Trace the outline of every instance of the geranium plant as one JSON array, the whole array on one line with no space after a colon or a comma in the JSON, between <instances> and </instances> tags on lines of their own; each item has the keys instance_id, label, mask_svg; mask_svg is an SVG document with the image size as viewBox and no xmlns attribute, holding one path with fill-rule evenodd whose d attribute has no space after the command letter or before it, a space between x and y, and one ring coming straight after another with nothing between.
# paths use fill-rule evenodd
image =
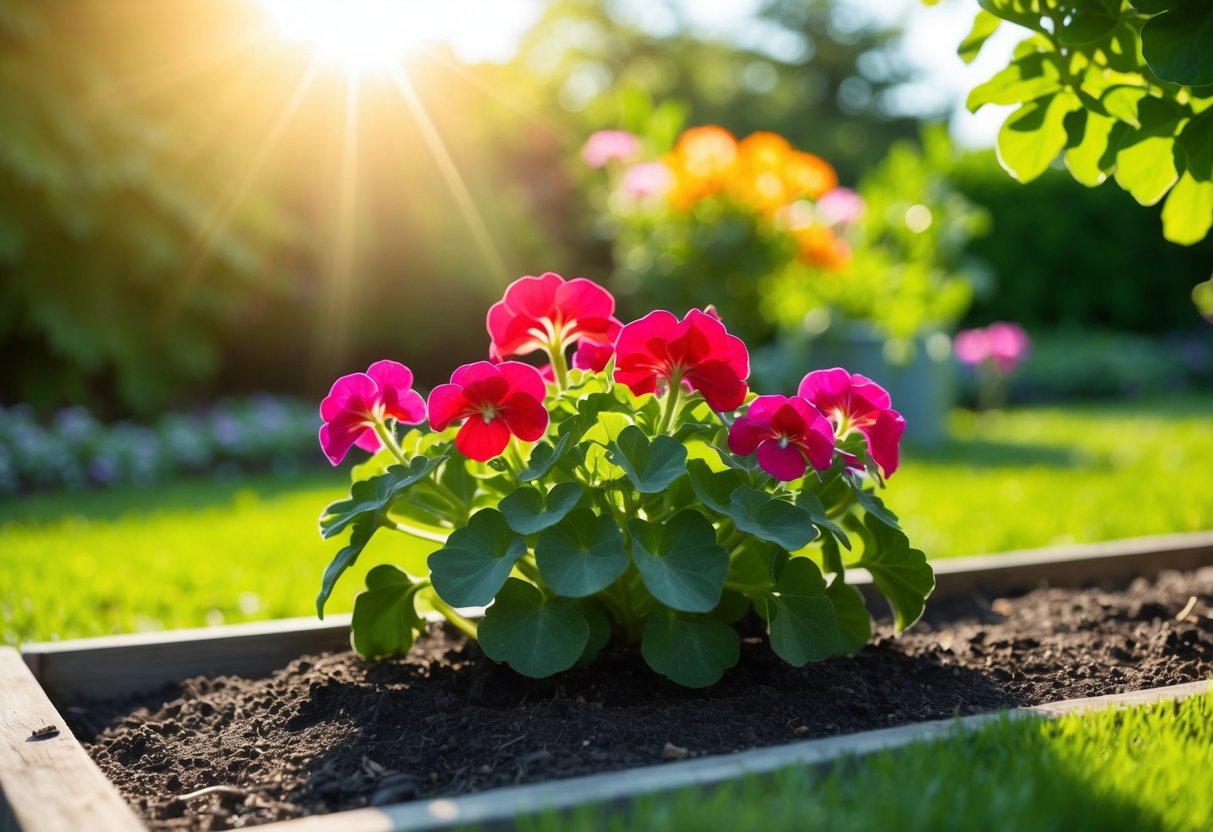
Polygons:
<instances>
[{"instance_id":1,"label":"geranium plant","mask_svg":"<svg viewBox=\"0 0 1213 832\"><path fill-rule=\"evenodd\" d=\"M406 367L387 360L337 380L322 406L321 445L334 465L356 446L375 455L355 469L350 496L325 508L319 526L326 539L348 533L348 541L326 570L317 603L320 615L335 583L382 528L436 543L424 565L378 565L369 571L353 612L353 645L368 659L401 654L423 628L423 613L435 609L480 645L487 656L531 677L546 677L592 659L609 644L637 644L650 667L684 686L709 686L738 660L740 638L733 625L752 609L765 623L773 651L794 666L859 649L870 637L870 618L861 593L845 582L848 568L865 567L892 608L898 630L916 621L934 584L932 570L875 492L896 469L904 421L877 383L839 368L811 372L793 396L753 394L748 387L749 351L712 310L654 311L625 325L615 317L614 298L594 282L548 274L516 280L488 313L489 359L460 367L422 403ZM542 369L516 359L533 353L546 359ZM488 607L477 622L468 608Z\"/></svg>"}]
</instances>

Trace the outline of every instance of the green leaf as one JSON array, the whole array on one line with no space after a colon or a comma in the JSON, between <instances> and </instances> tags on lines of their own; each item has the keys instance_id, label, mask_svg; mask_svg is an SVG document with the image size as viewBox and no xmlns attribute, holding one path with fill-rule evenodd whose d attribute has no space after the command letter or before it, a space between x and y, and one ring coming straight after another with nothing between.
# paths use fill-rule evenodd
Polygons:
<instances>
[{"instance_id":1,"label":"green leaf","mask_svg":"<svg viewBox=\"0 0 1213 832\"><path fill-rule=\"evenodd\" d=\"M858 476L851 472L847 472L842 475L850 486L857 500L868 516L873 516L889 527L900 530L899 518L885 506L882 500L876 495L866 490Z\"/></svg>"},{"instance_id":2,"label":"green leaf","mask_svg":"<svg viewBox=\"0 0 1213 832\"><path fill-rule=\"evenodd\" d=\"M1191 295L1193 303L1201 314L1213 323L1213 279L1210 280L1199 283L1193 288Z\"/></svg>"},{"instance_id":3,"label":"green leaf","mask_svg":"<svg viewBox=\"0 0 1213 832\"><path fill-rule=\"evenodd\" d=\"M524 539L511 530L503 514L495 509L486 508L479 511L471 517L467 526L451 533L444 548L432 553L427 560L434 589L444 601L456 607L479 606L489 603L504 584L516 562L525 555L527 548Z\"/></svg>"},{"instance_id":4,"label":"green leaf","mask_svg":"<svg viewBox=\"0 0 1213 832\"><path fill-rule=\"evenodd\" d=\"M589 596L607 587L626 571L628 562L623 533L609 516L598 516L589 508L576 508L554 526L542 532L535 545L535 558L544 582L559 595L575 598Z\"/></svg>"},{"instance_id":5,"label":"green leaf","mask_svg":"<svg viewBox=\"0 0 1213 832\"><path fill-rule=\"evenodd\" d=\"M811 661L822 661L838 650L839 636L834 605L826 595L826 584L818 567L809 558L793 557L786 565L770 597L769 638L773 651L791 665L799 667Z\"/></svg>"},{"instance_id":6,"label":"green leaf","mask_svg":"<svg viewBox=\"0 0 1213 832\"><path fill-rule=\"evenodd\" d=\"M330 538L341 531L363 515L371 515L377 524L388 507L403 491L426 476L444 460L445 456L431 458L416 456L411 459L407 467L398 465L392 466L383 475L351 484L350 498L332 503L323 511L320 521L321 534L325 539Z\"/></svg>"},{"instance_id":7,"label":"green leaf","mask_svg":"<svg viewBox=\"0 0 1213 832\"><path fill-rule=\"evenodd\" d=\"M925 600L934 589L935 581L933 571L921 550L911 548L907 537L900 531L890 527L869 514L864 517L862 530L865 542L863 555L858 564L870 571L875 586L892 606L897 630L903 630L919 619L925 607Z\"/></svg>"},{"instance_id":8,"label":"green leaf","mask_svg":"<svg viewBox=\"0 0 1213 832\"><path fill-rule=\"evenodd\" d=\"M1057 93L1061 88L1061 76L1054 56L1047 53L1035 52L1024 57L1016 59L990 79L971 90L965 105L973 113L986 104L1009 105L1031 101Z\"/></svg>"},{"instance_id":9,"label":"green leaf","mask_svg":"<svg viewBox=\"0 0 1213 832\"><path fill-rule=\"evenodd\" d=\"M1148 20L1141 29L1142 53L1151 70L1162 80L1187 86L1200 86L1213 84L1213 4L1206 0L1175 0L1170 4L1170 9Z\"/></svg>"},{"instance_id":10,"label":"green leaf","mask_svg":"<svg viewBox=\"0 0 1213 832\"><path fill-rule=\"evenodd\" d=\"M736 664L740 656L739 637L729 625L710 618L689 618L654 612L649 615L642 637L641 651L644 658L652 669L681 685L694 688L707 687L719 681L725 671Z\"/></svg>"},{"instance_id":11,"label":"green leaf","mask_svg":"<svg viewBox=\"0 0 1213 832\"><path fill-rule=\"evenodd\" d=\"M1085 109L1081 114L1085 117L1081 140L1065 152L1064 159L1067 168L1075 180L1087 187L1094 187L1106 180L1111 165L1104 166L1103 161L1108 149L1112 128L1117 123L1115 118L1098 114Z\"/></svg>"},{"instance_id":12,"label":"green leaf","mask_svg":"<svg viewBox=\"0 0 1213 832\"><path fill-rule=\"evenodd\" d=\"M1067 24L1062 27L1058 34L1058 40L1063 46L1078 47L1093 45L1105 39L1115 28L1119 20L1118 15L1109 13L1098 7L1090 10L1076 12Z\"/></svg>"},{"instance_id":13,"label":"green leaf","mask_svg":"<svg viewBox=\"0 0 1213 832\"><path fill-rule=\"evenodd\" d=\"M983 9L1003 19L1038 32L1043 31L1040 21L1041 15L1033 10L1031 3L1026 0L978 0L978 5Z\"/></svg>"},{"instance_id":14,"label":"green leaf","mask_svg":"<svg viewBox=\"0 0 1213 832\"><path fill-rule=\"evenodd\" d=\"M811 514L806 510L762 491L742 485L731 494L728 515L739 530L792 551L802 548L817 537L819 533L813 524Z\"/></svg>"},{"instance_id":15,"label":"green leaf","mask_svg":"<svg viewBox=\"0 0 1213 832\"><path fill-rule=\"evenodd\" d=\"M339 551L324 572L321 589L316 599L317 614L320 619L324 619L324 608L338 579L349 567L353 566L378 527L373 519L364 515L356 518L349 543Z\"/></svg>"},{"instance_id":16,"label":"green leaf","mask_svg":"<svg viewBox=\"0 0 1213 832\"><path fill-rule=\"evenodd\" d=\"M983 9L977 13L970 31L957 50L958 54L966 64L971 63L977 56L987 40L993 35L1000 25L1001 21L997 16Z\"/></svg>"},{"instance_id":17,"label":"green leaf","mask_svg":"<svg viewBox=\"0 0 1213 832\"><path fill-rule=\"evenodd\" d=\"M717 542L713 525L696 510L686 509L660 524L634 518L628 521L628 529L632 542L632 556L647 589L655 598L673 609L685 612L708 612L718 604L728 566L728 554Z\"/></svg>"},{"instance_id":18,"label":"green leaf","mask_svg":"<svg viewBox=\"0 0 1213 832\"><path fill-rule=\"evenodd\" d=\"M746 541L738 552L731 554L726 577L730 581L750 587L768 588L774 586L776 575L781 572L789 557L788 553L780 547L753 538Z\"/></svg>"},{"instance_id":19,"label":"green leaf","mask_svg":"<svg viewBox=\"0 0 1213 832\"><path fill-rule=\"evenodd\" d=\"M612 634L612 624L602 604L592 599L585 599L576 604L577 609L581 612L589 627L589 634L586 645L577 661L580 664L587 664L593 661L610 642Z\"/></svg>"},{"instance_id":20,"label":"green leaf","mask_svg":"<svg viewBox=\"0 0 1213 832\"><path fill-rule=\"evenodd\" d=\"M582 613L571 603L564 601L546 602L541 592L529 583L515 578L509 578L477 627L477 639L485 655L496 661L504 661L517 672L532 678L543 678L572 667L581 655L589 640L590 627Z\"/></svg>"},{"instance_id":21,"label":"green leaf","mask_svg":"<svg viewBox=\"0 0 1213 832\"><path fill-rule=\"evenodd\" d=\"M717 472L713 471L703 459L692 459L688 463L689 478L695 495L703 504L722 516L727 516L730 509L730 498L733 492L745 482L740 472L732 469Z\"/></svg>"},{"instance_id":22,"label":"green leaf","mask_svg":"<svg viewBox=\"0 0 1213 832\"><path fill-rule=\"evenodd\" d=\"M1100 98L1100 103L1107 114L1135 128L1141 128L1141 123L1138 117L1138 109L1142 100L1148 96L1148 92L1144 87L1123 85L1109 87Z\"/></svg>"},{"instance_id":23,"label":"green leaf","mask_svg":"<svg viewBox=\"0 0 1213 832\"><path fill-rule=\"evenodd\" d=\"M1077 97L1066 90L1025 104L1011 114L999 131L996 149L998 159L1003 168L1020 182L1027 183L1039 177L1063 149L1068 139L1064 125L1065 116L1080 105Z\"/></svg>"},{"instance_id":24,"label":"green leaf","mask_svg":"<svg viewBox=\"0 0 1213 832\"><path fill-rule=\"evenodd\" d=\"M1185 170L1197 181L1213 181L1213 106L1195 117L1184 126L1178 137L1177 141L1183 153L1185 161Z\"/></svg>"},{"instance_id":25,"label":"green leaf","mask_svg":"<svg viewBox=\"0 0 1213 832\"><path fill-rule=\"evenodd\" d=\"M576 506L585 490L579 483L563 482L555 485L545 494L537 488L526 486L518 488L500 501L499 509L512 529L520 534L527 535L535 534L558 523Z\"/></svg>"},{"instance_id":26,"label":"green leaf","mask_svg":"<svg viewBox=\"0 0 1213 832\"><path fill-rule=\"evenodd\" d=\"M826 595L834 605L839 637L838 648L839 653L851 653L857 651L867 644L871 636L871 619L861 592L856 588L849 585L840 576L834 579L826 591Z\"/></svg>"},{"instance_id":27,"label":"green leaf","mask_svg":"<svg viewBox=\"0 0 1213 832\"><path fill-rule=\"evenodd\" d=\"M1213 224L1213 181L1198 181L1189 173L1185 172L1172 189L1163 207L1162 214L1164 237L1171 242L1183 245L1195 244L1204 238Z\"/></svg>"},{"instance_id":28,"label":"green leaf","mask_svg":"<svg viewBox=\"0 0 1213 832\"><path fill-rule=\"evenodd\" d=\"M821 530L830 534L849 551L852 547L849 538L841 527L829 518L828 513L820 499L813 492L802 489L796 499L796 505L809 512L813 524Z\"/></svg>"},{"instance_id":29,"label":"green leaf","mask_svg":"<svg viewBox=\"0 0 1213 832\"><path fill-rule=\"evenodd\" d=\"M1116 156L1115 179L1122 188L1127 191L1142 205L1153 205L1161 199L1178 179L1178 171L1175 164L1175 135L1178 130L1182 114L1172 102L1157 98L1145 98L1138 104L1138 114L1142 127L1124 136Z\"/></svg>"},{"instance_id":30,"label":"green leaf","mask_svg":"<svg viewBox=\"0 0 1213 832\"><path fill-rule=\"evenodd\" d=\"M371 569L366 576L366 590L355 597L351 626L353 647L362 657L369 659L406 654L420 631L424 630L424 622L415 610L414 599L416 594L425 584L412 582L402 570L390 564L381 564Z\"/></svg>"},{"instance_id":31,"label":"green leaf","mask_svg":"<svg viewBox=\"0 0 1213 832\"><path fill-rule=\"evenodd\" d=\"M546 476L567 454L570 448L580 439L581 433L579 429L571 429L559 437L554 445L546 440L540 442L533 448L528 462L528 466L519 473L518 481L522 483L530 482ZM570 417L561 427L571 422L581 417Z\"/></svg>"},{"instance_id":32,"label":"green leaf","mask_svg":"<svg viewBox=\"0 0 1213 832\"><path fill-rule=\"evenodd\" d=\"M621 468L636 489L645 494L660 493L686 472L687 449L682 443L668 436L657 436L651 442L642 429L634 425L630 425L621 431L611 446L610 460Z\"/></svg>"}]
</instances>

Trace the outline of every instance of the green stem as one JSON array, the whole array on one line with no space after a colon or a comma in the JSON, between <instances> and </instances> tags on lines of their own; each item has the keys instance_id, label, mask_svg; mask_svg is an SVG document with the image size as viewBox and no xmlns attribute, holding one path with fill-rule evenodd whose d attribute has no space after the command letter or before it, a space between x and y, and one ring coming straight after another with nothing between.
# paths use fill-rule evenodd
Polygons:
<instances>
[{"instance_id":1,"label":"green stem","mask_svg":"<svg viewBox=\"0 0 1213 832\"><path fill-rule=\"evenodd\" d=\"M415 527L395 520L387 520L395 530L421 539L444 544L447 542L448 536L439 532L433 532Z\"/></svg>"},{"instance_id":2,"label":"green stem","mask_svg":"<svg viewBox=\"0 0 1213 832\"><path fill-rule=\"evenodd\" d=\"M381 442L401 465L408 466L409 461L400 448L393 433L387 426L385 421L375 419L372 424L375 432Z\"/></svg>"},{"instance_id":3,"label":"green stem","mask_svg":"<svg viewBox=\"0 0 1213 832\"><path fill-rule=\"evenodd\" d=\"M568 388L568 369L567 360L564 354L564 344L557 342L553 342L546 348L556 381L558 391L562 392Z\"/></svg>"},{"instance_id":4,"label":"green stem","mask_svg":"<svg viewBox=\"0 0 1213 832\"><path fill-rule=\"evenodd\" d=\"M658 434L667 434L674 420L674 416L678 407L681 394L681 373L675 372L670 379L666 399L666 407L662 414L658 429Z\"/></svg>"},{"instance_id":5,"label":"green stem","mask_svg":"<svg viewBox=\"0 0 1213 832\"><path fill-rule=\"evenodd\" d=\"M477 637L477 625L460 614L456 610L441 599L436 592L430 596L430 603L454 626L474 641Z\"/></svg>"}]
</instances>

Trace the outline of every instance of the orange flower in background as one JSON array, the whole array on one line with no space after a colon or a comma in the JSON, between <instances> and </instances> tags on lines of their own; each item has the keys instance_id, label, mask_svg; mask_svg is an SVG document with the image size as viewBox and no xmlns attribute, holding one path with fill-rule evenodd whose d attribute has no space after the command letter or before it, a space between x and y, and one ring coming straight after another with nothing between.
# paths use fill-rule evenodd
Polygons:
<instances>
[{"instance_id":1,"label":"orange flower in background","mask_svg":"<svg viewBox=\"0 0 1213 832\"><path fill-rule=\"evenodd\" d=\"M813 200L818 199L838 186L838 177L832 166L823 159L813 154L804 152L796 152L786 163L785 174L792 187L798 194Z\"/></svg>"},{"instance_id":2,"label":"orange flower in background","mask_svg":"<svg viewBox=\"0 0 1213 832\"><path fill-rule=\"evenodd\" d=\"M782 136L770 132L755 132L740 142L738 149L738 159L737 170L730 189L739 201L749 204L766 214L772 215L799 195L785 175L789 162L798 152Z\"/></svg>"},{"instance_id":3,"label":"orange flower in background","mask_svg":"<svg viewBox=\"0 0 1213 832\"><path fill-rule=\"evenodd\" d=\"M711 125L687 129L679 138L674 150L664 161L674 175L674 185L668 194L671 205L679 210L689 210L697 201L719 194L730 182L737 157L737 141L730 132L720 127Z\"/></svg>"},{"instance_id":4,"label":"orange flower in background","mask_svg":"<svg viewBox=\"0 0 1213 832\"><path fill-rule=\"evenodd\" d=\"M802 261L810 265L817 265L836 272L844 271L851 262L851 250L849 245L835 234L829 227L821 225L809 225L794 229L790 232L799 245L798 255Z\"/></svg>"}]
</instances>

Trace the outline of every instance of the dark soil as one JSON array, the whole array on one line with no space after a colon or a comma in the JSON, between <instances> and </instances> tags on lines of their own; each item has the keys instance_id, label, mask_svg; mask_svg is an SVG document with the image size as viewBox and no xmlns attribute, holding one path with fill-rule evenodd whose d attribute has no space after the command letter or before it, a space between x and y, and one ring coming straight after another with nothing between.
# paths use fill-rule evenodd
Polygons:
<instances>
[{"instance_id":1,"label":"dark soil","mask_svg":"<svg viewBox=\"0 0 1213 832\"><path fill-rule=\"evenodd\" d=\"M1039 589L1018 598L974 598L933 604L926 620L896 638L882 625L873 643L858 654L796 669L779 662L758 634L746 639L740 663L715 687L702 691L685 690L652 674L635 651L619 650L593 664L546 680L528 680L484 658L477 648L435 626L405 660L370 665L348 653L303 657L267 679L194 678L144 703L97 707L77 714L72 728L153 829L222 829L410 799L457 795L519 783L574 776L923 720L1199 680L1213 672L1213 567L1191 574L1165 573L1152 583L1140 579L1125 591Z\"/></svg>"}]
</instances>

